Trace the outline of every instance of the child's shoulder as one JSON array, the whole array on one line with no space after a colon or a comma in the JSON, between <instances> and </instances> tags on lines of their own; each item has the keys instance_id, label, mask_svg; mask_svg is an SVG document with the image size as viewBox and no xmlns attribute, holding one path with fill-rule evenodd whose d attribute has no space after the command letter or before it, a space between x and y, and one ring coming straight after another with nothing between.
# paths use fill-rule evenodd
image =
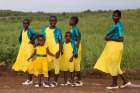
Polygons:
<instances>
[{"instance_id":1,"label":"child's shoulder","mask_svg":"<svg viewBox=\"0 0 140 93\"><path fill-rule=\"evenodd\" d=\"M71 29L77 32L80 32L80 28L77 26L75 26Z\"/></svg>"},{"instance_id":2,"label":"child's shoulder","mask_svg":"<svg viewBox=\"0 0 140 93\"><path fill-rule=\"evenodd\" d=\"M57 31L61 31L61 28L56 26L55 29Z\"/></svg>"}]
</instances>

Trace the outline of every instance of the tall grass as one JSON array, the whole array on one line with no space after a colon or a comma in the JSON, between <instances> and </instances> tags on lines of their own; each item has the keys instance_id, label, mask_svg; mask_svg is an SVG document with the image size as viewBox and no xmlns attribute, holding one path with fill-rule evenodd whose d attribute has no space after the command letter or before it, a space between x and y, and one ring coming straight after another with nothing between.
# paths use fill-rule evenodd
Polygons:
<instances>
[{"instance_id":1,"label":"tall grass","mask_svg":"<svg viewBox=\"0 0 140 93\"><path fill-rule=\"evenodd\" d=\"M82 66L82 70L88 71L92 70L93 66L100 55L104 47L106 42L104 40L105 33L107 32L110 27L112 23L111 15L111 11L105 12L107 11L94 12L86 11L88 12L76 13L65 13L59 14L55 13L52 15L57 15L59 20L58 21L58 25L62 30L63 36L66 31L70 30L70 28L68 25L68 23L70 16L75 15L79 16L80 19L79 26L81 30L82 34L82 63L81 61ZM17 39L19 32L21 28L21 20L24 18L28 17L32 18L32 24L31 24L34 29L39 32L40 30L41 25L48 25L47 18L47 17L52 14L38 13L24 13L20 12L12 14L11 10L9 13L1 15L2 19L0 19L0 62L3 62L11 66L12 63L15 62L19 46ZM139 69L140 67L140 55L139 57L140 49L140 18L139 20L140 15L140 11L139 9L137 10L131 10L123 11L123 15L122 19L124 23L125 27L125 40L124 45L125 43L125 48L123 58L123 67L127 67L129 69ZM10 15L11 16L14 16L20 18L15 20L10 19ZM9 18L8 20L3 19L3 17L5 17L8 16ZM19 16L24 16L23 18Z\"/></svg>"}]
</instances>

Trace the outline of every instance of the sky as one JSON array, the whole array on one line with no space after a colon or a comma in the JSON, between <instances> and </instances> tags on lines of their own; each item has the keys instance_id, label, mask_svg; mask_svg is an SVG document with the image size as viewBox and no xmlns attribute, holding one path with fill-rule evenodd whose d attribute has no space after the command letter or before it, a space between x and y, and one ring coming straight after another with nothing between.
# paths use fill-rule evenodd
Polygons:
<instances>
[{"instance_id":1,"label":"sky","mask_svg":"<svg viewBox=\"0 0 140 93\"><path fill-rule=\"evenodd\" d=\"M78 12L83 11L88 9L93 10L106 10L123 9L133 9L140 8L140 0L0 0L0 10L12 10L19 11L36 12L40 11L47 12Z\"/></svg>"}]
</instances>

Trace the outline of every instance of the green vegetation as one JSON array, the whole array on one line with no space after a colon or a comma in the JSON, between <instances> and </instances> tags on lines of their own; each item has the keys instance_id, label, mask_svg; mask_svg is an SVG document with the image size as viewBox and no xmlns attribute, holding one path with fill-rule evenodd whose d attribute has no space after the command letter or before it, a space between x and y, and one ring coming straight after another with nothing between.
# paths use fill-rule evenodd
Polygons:
<instances>
[{"instance_id":1,"label":"green vegetation","mask_svg":"<svg viewBox=\"0 0 140 93\"><path fill-rule=\"evenodd\" d=\"M63 34L71 28L68 25L68 23L70 16L74 15L79 16L80 20L79 26L81 30L82 34L82 69L84 69L84 71L90 71L98 58L100 55L105 45L104 37L106 32L107 32L112 23L111 14L113 13L110 11L99 11L93 12L88 10L80 13L44 13L40 12L36 13L25 13L21 12L5 11L0 11L0 64L1 62L5 63L10 66L15 61L19 46L17 39L18 36L22 26L21 21L25 18L31 18L32 22L32 27L37 30L35 31L40 31L41 26L43 25L47 25L48 23L48 18L50 15L54 15L58 16L59 21L58 22L58 26L62 28ZM136 9L138 10L129 10L123 11L123 17L122 17L125 27L125 49L123 59L123 67L128 67L128 69L139 69L140 67L140 55L139 57L140 49L140 17L140 9Z\"/></svg>"}]
</instances>

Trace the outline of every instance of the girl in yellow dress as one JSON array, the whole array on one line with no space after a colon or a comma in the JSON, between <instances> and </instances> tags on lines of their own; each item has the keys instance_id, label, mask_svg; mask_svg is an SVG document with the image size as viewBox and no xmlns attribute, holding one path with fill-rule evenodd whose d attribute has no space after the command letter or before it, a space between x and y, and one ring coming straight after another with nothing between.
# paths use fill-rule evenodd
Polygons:
<instances>
[{"instance_id":1,"label":"girl in yellow dress","mask_svg":"<svg viewBox=\"0 0 140 93\"><path fill-rule=\"evenodd\" d=\"M95 65L94 68L104 72L107 73L109 73L112 77L113 81L111 86L107 87L107 89L117 89L119 88L117 84L117 81L119 75L123 81L123 85L120 87L123 88L131 84L131 82L129 82L124 78L123 73L123 72L120 67L121 63L122 56L123 50L123 42L124 38L123 33L123 25L121 21L120 22L121 15L121 11L117 10L113 12L113 17L112 15L114 23L111 29L107 35L106 35L105 39L107 42L106 46L102 54Z\"/></svg>"},{"instance_id":2,"label":"girl in yellow dress","mask_svg":"<svg viewBox=\"0 0 140 93\"><path fill-rule=\"evenodd\" d=\"M71 37L71 32L66 32L65 35L65 41L63 49L63 61L61 61L61 70L63 71L64 75L64 83L60 84L63 86L72 85L74 85L74 73L75 69L73 68L75 68L74 63L74 59L75 55L74 52L74 48L76 48L72 42ZM68 75L70 73L71 80L69 83L68 79Z\"/></svg>"},{"instance_id":3,"label":"girl in yellow dress","mask_svg":"<svg viewBox=\"0 0 140 93\"><path fill-rule=\"evenodd\" d=\"M32 70L34 71L29 70L29 73L33 73L33 75L37 76L38 80L37 84L35 84L35 87L40 87L42 84L42 80L41 80L43 76L44 78L43 83L43 87L54 87L52 86L51 85L48 80L48 76L49 78L48 73L48 62L47 57L49 53L50 56L54 56L53 54L49 52L48 47L45 43L45 39L44 39L43 35L39 34L37 38L37 42L38 42L35 48L34 53L31 57L30 56L28 60L32 59L34 57L33 69Z\"/></svg>"},{"instance_id":4,"label":"girl in yellow dress","mask_svg":"<svg viewBox=\"0 0 140 93\"><path fill-rule=\"evenodd\" d=\"M30 43L29 43L31 39L37 35L35 31L30 27L30 20L28 19L24 19L23 22L23 30L22 30L20 35L19 38L20 47L18 55L16 61L13 66L12 69L15 71L21 71L26 72L28 64L27 66L28 63L27 62L28 57L33 53L31 51L35 50L34 49ZM28 81L27 79L24 83L23 81L23 84L26 85L34 83L32 81L32 75L29 74L28 77Z\"/></svg>"}]
</instances>

